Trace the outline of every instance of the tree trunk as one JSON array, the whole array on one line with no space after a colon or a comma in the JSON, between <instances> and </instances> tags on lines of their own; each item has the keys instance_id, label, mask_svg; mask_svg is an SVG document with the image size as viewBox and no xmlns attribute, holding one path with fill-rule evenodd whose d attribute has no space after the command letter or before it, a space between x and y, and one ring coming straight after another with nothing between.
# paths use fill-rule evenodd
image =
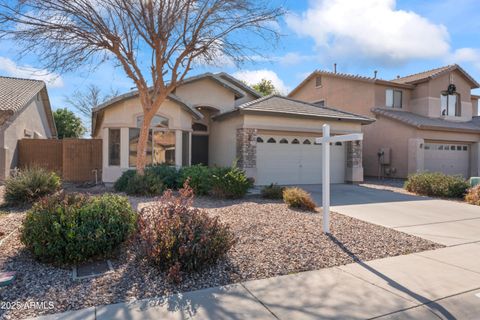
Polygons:
<instances>
[{"instance_id":1,"label":"tree trunk","mask_svg":"<svg viewBox=\"0 0 480 320\"><path fill-rule=\"evenodd\" d=\"M151 121L154 116L144 113L144 120L140 129L140 133L139 138L137 145L137 152L136 167L138 175L144 175L145 166L146 166L147 157L146 153L150 127Z\"/></svg>"}]
</instances>

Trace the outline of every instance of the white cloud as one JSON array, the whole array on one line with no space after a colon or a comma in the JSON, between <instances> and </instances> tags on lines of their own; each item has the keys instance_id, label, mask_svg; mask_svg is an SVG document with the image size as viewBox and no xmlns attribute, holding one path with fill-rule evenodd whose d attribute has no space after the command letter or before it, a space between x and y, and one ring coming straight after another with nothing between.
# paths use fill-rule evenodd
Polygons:
<instances>
[{"instance_id":1,"label":"white cloud","mask_svg":"<svg viewBox=\"0 0 480 320\"><path fill-rule=\"evenodd\" d=\"M300 15L289 15L286 19L288 26L301 36L312 37L319 50L328 49L328 54L334 57L359 57L363 59L372 59L386 63L401 63L410 59L427 58L437 58L446 56L450 51L449 36L446 27L440 24L435 24L415 12L396 9L396 0L363 0L359 1L343 0L321 0L312 2L309 9Z\"/></svg>"},{"instance_id":2,"label":"white cloud","mask_svg":"<svg viewBox=\"0 0 480 320\"><path fill-rule=\"evenodd\" d=\"M447 61L450 63L458 63L456 64L468 63L472 64L475 67L480 70L480 49L470 48L461 48L456 50L448 57Z\"/></svg>"},{"instance_id":3,"label":"white cloud","mask_svg":"<svg viewBox=\"0 0 480 320\"><path fill-rule=\"evenodd\" d=\"M47 70L35 68L27 65L23 66L20 66L10 59L5 57L0 57L0 71L5 72L8 76L22 78L41 80L45 81L48 86L54 88L63 87L64 83L62 77L57 74L48 72Z\"/></svg>"},{"instance_id":4,"label":"white cloud","mask_svg":"<svg viewBox=\"0 0 480 320\"><path fill-rule=\"evenodd\" d=\"M250 85L255 84L259 82L263 79L270 80L278 91L282 94L286 94L291 90L279 77L274 71L266 69L261 69L259 70L247 70L235 72L233 76L239 79L244 81Z\"/></svg>"}]
</instances>

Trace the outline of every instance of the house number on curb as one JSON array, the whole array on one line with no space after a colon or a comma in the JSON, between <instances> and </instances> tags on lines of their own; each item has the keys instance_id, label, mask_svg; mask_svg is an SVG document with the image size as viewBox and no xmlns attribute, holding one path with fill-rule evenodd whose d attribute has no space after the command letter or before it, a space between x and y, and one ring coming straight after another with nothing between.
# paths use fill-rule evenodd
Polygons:
<instances>
[{"instance_id":1,"label":"house number on curb","mask_svg":"<svg viewBox=\"0 0 480 320\"><path fill-rule=\"evenodd\" d=\"M330 125L324 124L322 128L323 133L323 137L320 138L316 138L316 143L322 144L322 198L323 220L323 232L327 234L330 233L330 222L329 224L330 216L330 143L342 142L359 141L363 140L363 134L361 133L342 135L330 136Z\"/></svg>"}]
</instances>

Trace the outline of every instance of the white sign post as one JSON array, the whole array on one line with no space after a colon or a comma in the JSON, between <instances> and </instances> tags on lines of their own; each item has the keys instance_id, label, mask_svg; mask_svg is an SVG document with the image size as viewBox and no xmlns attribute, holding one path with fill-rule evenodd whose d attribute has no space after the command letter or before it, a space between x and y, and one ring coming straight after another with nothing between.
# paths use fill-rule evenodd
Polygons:
<instances>
[{"instance_id":1,"label":"white sign post","mask_svg":"<svg viewBox=\"0 0 480 320\"><path fill-rule=\"evenodd\" d=\"M342 142L355 141L359 141L363 140L363 134L361 133L342 135L330 136L330 125L324 124L322 128L323 134L323 138L316 138L316 143L322 144L322 198L323 220L323 232L327 234L330 233L330 165L330 143Z\"/></svg>"}]
</instances>

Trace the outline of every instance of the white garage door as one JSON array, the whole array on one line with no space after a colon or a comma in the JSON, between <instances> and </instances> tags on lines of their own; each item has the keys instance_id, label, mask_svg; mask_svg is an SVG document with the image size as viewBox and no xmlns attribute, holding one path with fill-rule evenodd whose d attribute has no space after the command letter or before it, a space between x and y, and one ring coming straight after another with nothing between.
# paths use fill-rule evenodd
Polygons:
<instances>
[{"instance_id":1,"label":"white garage door","mask_svg":"<svg viewBox=\"0 0 480 320\"><path fill-rule=\"evenodd\" d=\"M442 172L451 175L462 175L467 179L469 176L469 166L470 150L469 146L464 144L444 143L426 143L424 148L425 154L424 167L426 171L435 172Z\"/></svg>"},{"instance_id":2,"label":"white garage door","mask_svg":"<svg viewBox=\"0 0 480 320\"><path fill-rule=\"evenodd\" d=\"M256 183L259 185L267 185L271 183L276 183L284 185L303 184L320 184L322 177L322 146L314 144L315 138L312 137L272 136L262 135L257 139L257 176ZM344 183L345 179L345 150L344 143L338 143L331 146L331 183Z\"/></svg>"}]
</instances>

